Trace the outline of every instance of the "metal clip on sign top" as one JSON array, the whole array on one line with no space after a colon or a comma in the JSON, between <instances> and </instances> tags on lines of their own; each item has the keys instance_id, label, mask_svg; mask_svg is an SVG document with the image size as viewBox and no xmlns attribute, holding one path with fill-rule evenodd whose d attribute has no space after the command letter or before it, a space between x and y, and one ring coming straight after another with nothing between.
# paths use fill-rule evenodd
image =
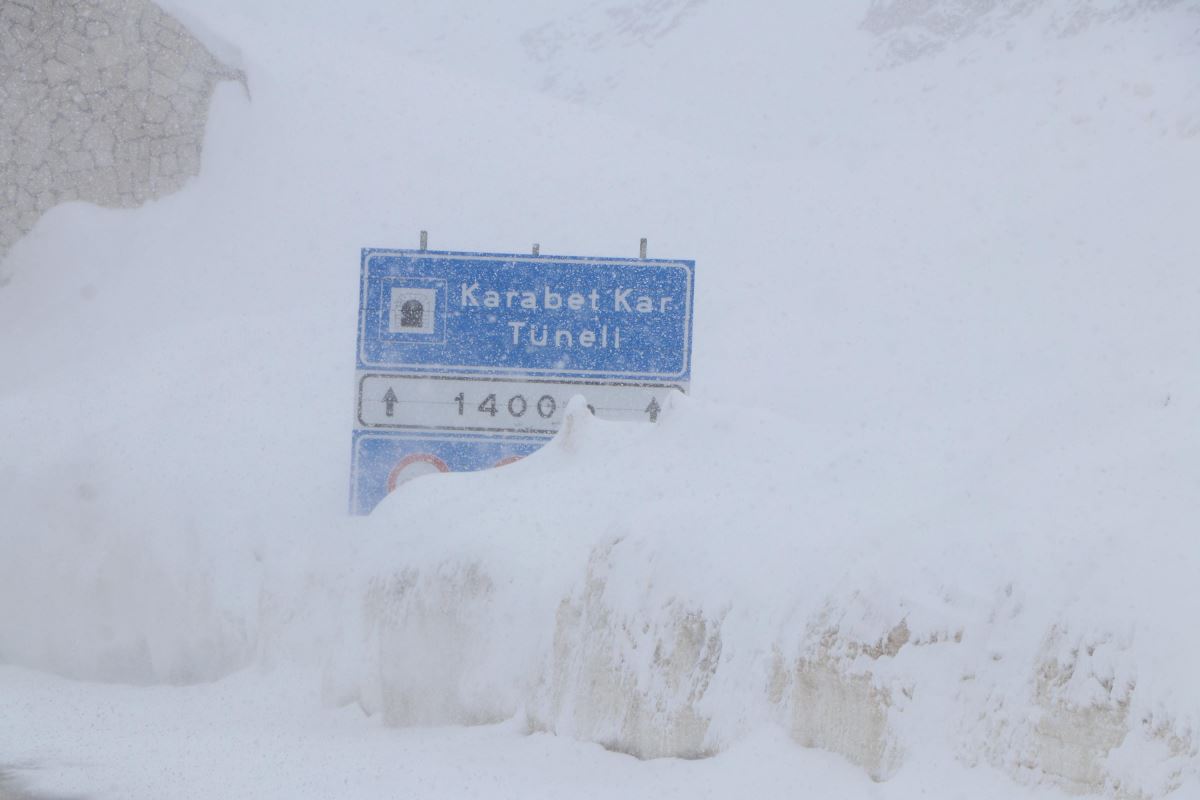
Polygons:
<instances>
[{"instance_id":1,"label":"metal clip on sign top","mask_svg":"<svg viewBox=\"0 0 1200 800\"><path fill-rule=\"evenodd\" d=\"M420 244L419 248L420 252L427 252L428 246L428 233L426 229L419 232L419 238ZM644 261L647 257L647 243L648 241L646 237L641 237L639 244L639 259ZM540 243L532 243L531 255L536 256L540 256Z\"/></svg>"}]
</instances>

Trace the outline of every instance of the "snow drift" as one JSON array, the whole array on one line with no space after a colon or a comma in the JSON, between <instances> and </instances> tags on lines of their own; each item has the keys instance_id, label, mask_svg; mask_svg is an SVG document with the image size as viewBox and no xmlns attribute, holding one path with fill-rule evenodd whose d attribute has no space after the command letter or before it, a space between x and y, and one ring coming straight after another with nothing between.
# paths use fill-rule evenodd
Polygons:
<instances>
[{"instance_id":1,"label":"snow drift","mask_svg":"<svg viewBox=\"0 0 1200 800\"><path fill-rule=\"evenodd\" d=\"M524 714L529 726L595 741L641 757L699 757L719 751L764 724L782 724L799 744L837 751L882 781L912 759L953 755L967 763L990 762L1025 780L1050 779L1073 791L1158 796L1198 778L1197 695L1189 678L1198 645L1178 633L1199 610L1191 585L1199 565L1187 518L1142 525L1129 508L1189 503L1197 472L1184 468L1200 444L1157 403L1126 411L1144 436L1144 458L1115 462L1080 454L1081 441L1045 430L1041 447L998 469L988 484L1004 491L983 498L966 486L937 496L908 518L888 498L906 459L832 453L811 433L766 414L740 414L687 399L674 403L657 426L621 426L595 420L577 403L554 444L522 462L492 473L423 479L399 490L373 515L356 561L369 566L353 574L347 618L360 621L340 642L327 676L330 699L358 702L399 725L479 723ZM1074 469L1072 492L1035 474L1047 468ZM1081 424L1074 433L1100 434Z\"/></svg>"}]
</instances>

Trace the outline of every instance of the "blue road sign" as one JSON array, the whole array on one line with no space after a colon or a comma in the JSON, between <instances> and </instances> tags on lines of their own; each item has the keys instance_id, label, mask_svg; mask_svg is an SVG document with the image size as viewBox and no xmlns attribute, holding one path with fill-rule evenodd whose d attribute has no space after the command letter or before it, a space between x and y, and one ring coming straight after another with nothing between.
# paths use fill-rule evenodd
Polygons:
<instances>
[{"instance_id":1,"label":"blue road sign","mask_svg":"<svg viewBox=\"0 0 1200 800\"><path fill-rule=\"evenodd\" d=\"M557 428L565 402L574 394L584 394L597 417L655 422L666 392L687 390L690 378L694 262L686 260L624 259L412 250L362 250L351 505L353 513L367 513L396 483L425 472L481 469L537 449Z\"/></svg>"},{"instance_id":2,"label":"blue road sign","mask_svg":"<svg viewBox=\"0 0 1200 800\"><path fill-rule=\"evenodd\" d=\"M687 382L690 376L691 305L694 262L687 261L589 258L369 249L363 251L358 360L359 370L377 370L596 377Z\"/></svg>"},{"instance_id":3,"label":"blue road sign","mask_svg":"<svg viewBox=\"0 0 1200 800\"><path fill-rule=\"evenodd\" d=\"M436 472L474 471L502 465L523 457L540 448L548 441L547 437L525 439L474 437L422 437L371 431L355 431L353 438L353 470L351 488L351 513L368 514L391 490L415 477Z\"/></svg>"}]
</instances>

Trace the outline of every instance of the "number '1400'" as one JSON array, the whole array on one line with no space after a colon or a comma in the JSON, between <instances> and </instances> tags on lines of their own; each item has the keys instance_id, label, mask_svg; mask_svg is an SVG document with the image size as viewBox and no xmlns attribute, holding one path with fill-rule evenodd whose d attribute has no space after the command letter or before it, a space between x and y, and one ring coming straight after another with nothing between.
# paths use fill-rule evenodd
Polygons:
<instances>
[{"instance_id":1,"label":"number '1400'","mask_svg":"<svg viewBox=\"0 0 1200 800\"><path fill-rule=\"evenodd\" d=\"M502 408L507 410L508 414L514 418L521 418L531 411L531 405L524 395L520 394L511 395L502 405L495 392L486 396L477 406L478 411L494 417L501 412ZM543 419L550 419L557 410L557 402L553 396L546 394L537 399L532 405L532 409ZM459 416L463 416L468 402L464 392L460 392L453 399L457 406Z\"/></svg>"}]
</instances>

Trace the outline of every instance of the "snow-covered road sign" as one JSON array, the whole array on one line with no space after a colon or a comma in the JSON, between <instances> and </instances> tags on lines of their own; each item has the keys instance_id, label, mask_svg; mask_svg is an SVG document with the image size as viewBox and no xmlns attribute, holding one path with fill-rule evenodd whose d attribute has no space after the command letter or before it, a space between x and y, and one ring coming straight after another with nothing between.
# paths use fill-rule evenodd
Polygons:
<instances>
[{"instance_id":1,"label":"snow-covered road sign","mask_svg":"<svg viewBox=\"0 0 1200 800\"><path fill-rule=\"evenodd\" d=\"M498 458L523 457L555 432L568 399L582 393L599 418L654 421L668 392L687 391L690 371L694 262L683 260L622 259L410 250L367 249L362 252L357 361L357 391L351 501L353 513L367 513L397 481L395 457L412 467L412 471L480 469L495 465L496 440L522 441L521 447ZM448 461L432 451L440 448L454 453Z\"/></svg>"},{"instance_id":2,"label":"snow-covered road sign","mask_svg":"<svg viewBox=\"0 0 1200 800\"><path fill-rule=\"evenodd\" d=\"M358 359L359 370L388 370L427 373L444 372L658 380L686 383L689 378L693 261L586 258L421 251L365 250L363 254Z\"/></svg>"},{"instance_id":3,"label":"snow-covered road sign","mask_svg":"<svg viewBox=\"0 0 1200 800\"><path fill-rule=\"evenodd\" d=\"M357 425L363 429L374 429L479 432L552 435L558 428L568 401L576 394L584 394L593 413L601 418L616 421L655 421L667 392L683 389L679 385L591 382L558 380L367 373L359 378Z\"/></svg>"}]
</instances>

